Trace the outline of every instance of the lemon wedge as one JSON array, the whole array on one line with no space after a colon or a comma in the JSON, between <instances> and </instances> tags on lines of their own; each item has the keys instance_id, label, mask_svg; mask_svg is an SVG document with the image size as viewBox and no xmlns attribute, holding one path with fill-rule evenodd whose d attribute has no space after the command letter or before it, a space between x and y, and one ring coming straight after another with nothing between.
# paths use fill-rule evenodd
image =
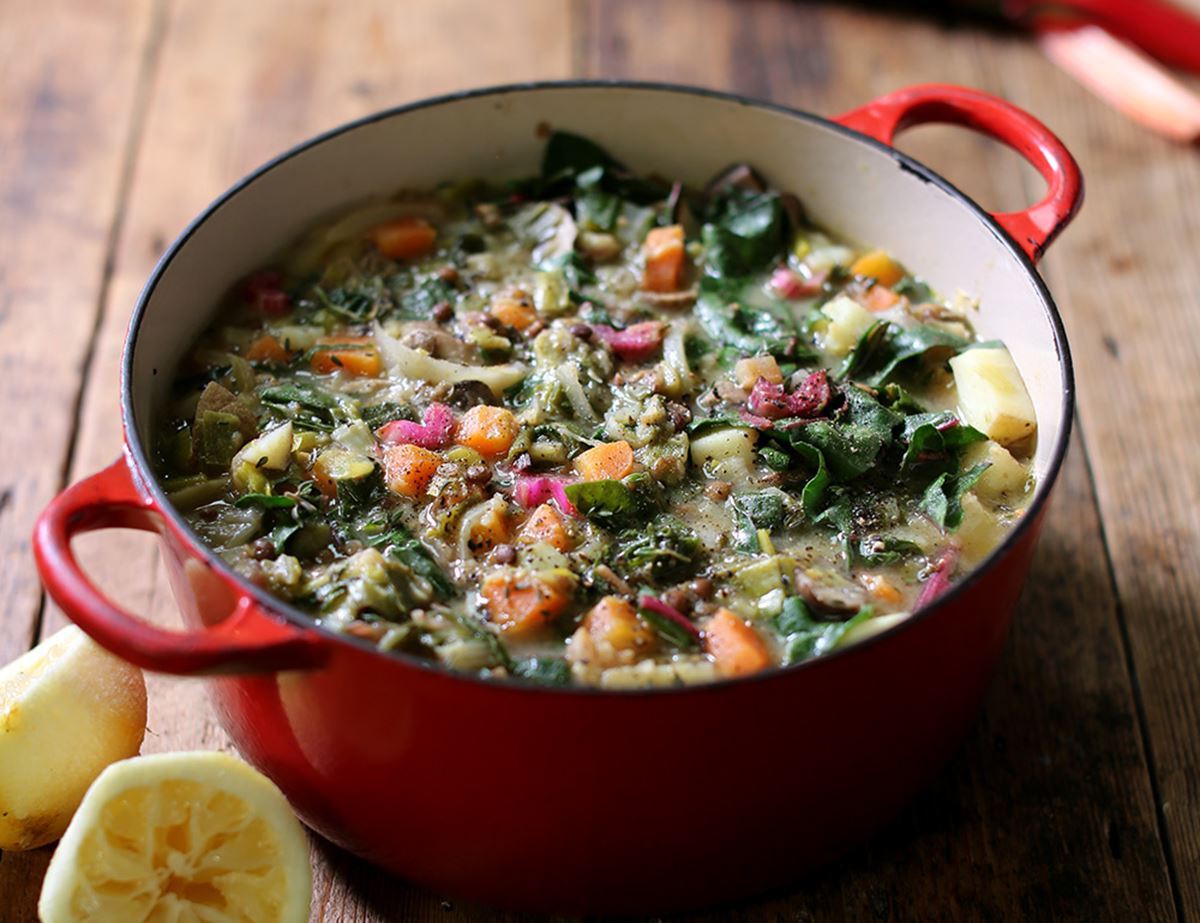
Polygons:
<instances>
[{"instance_id":1,"label":"lemon wedge","mask_svg":"<svg viewBox=\"0 0 1200 923\"><path fill-rule=\"evenodd\" d=\"M303 923L309 919L311 876L306 835L276 785L239 759L219 752L182 752L139 757L115 763L102 772L87 793L50 862L38 906L41 923L167 923Z\"/></svg>"},{"instance_id":2,"label":"lemon wedge","mask_svg":"<svg viewBox=\"0 0 1200 923\"><path fill-rule=\"evenodd\" d=\"M104 650L73 625L62 630L0 670L0 850L31 849L59 839L90 784L108 764L138 754L145 732L147 707L145 682L141 671Z\"/></svg>"}]
</instances>

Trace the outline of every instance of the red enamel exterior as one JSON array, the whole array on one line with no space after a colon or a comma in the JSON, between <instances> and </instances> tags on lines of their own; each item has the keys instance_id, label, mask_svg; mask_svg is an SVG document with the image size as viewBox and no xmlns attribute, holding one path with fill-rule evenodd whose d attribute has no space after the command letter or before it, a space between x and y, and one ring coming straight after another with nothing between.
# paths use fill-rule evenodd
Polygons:
<instances>
[{"instance_id":1,"label":"red enamel exterior","mask_svg":"<svg viewBox=\"0 0 1200 923\"><path fill-rule=\"evenodd\" d=\"M523 910L640 913L697 907L773 888L833 859L887 822L950 757L980 705L1027 573L1045 507L1039 507L1001 554L965 588L883 636L805 665L740 680L680 690L622 693L539 689L460 676L326 633L272 607L197 547L195 538L159 511L132 454L65 491L49 505L35 528L34 548L46 588L72 619L107 648L145 669L207 677L218 716L241 753L280 785L306 823L339 845L440 893ZM844 123L886 141L902 125L932 119L962 122L1008 140L1053 174L1051 197L1025 214L1000 217L1034 255L1073 214L1081 188L1073 161L1041 125L991 97L952 88L919 88L890 96L842 118ZM187 633L163 632L115 606L97 591L70 553L71 536L103 527L158 531Z\"/></svg>"}]
</instances>

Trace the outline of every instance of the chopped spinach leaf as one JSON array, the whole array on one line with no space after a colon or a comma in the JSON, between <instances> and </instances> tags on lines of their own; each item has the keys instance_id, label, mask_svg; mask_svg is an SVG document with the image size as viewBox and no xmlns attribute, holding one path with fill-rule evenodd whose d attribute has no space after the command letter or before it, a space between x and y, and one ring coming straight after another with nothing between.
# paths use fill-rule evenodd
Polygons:
<instances>
[{"instance_id":1,"label":"chopped spinach leaf","mask_svg":"<svg viewBox=\"0 0 1200 923\"><path fill-rule=\"evenodd\" d=\"M937 525L947 531L953 531L961 525L963 514L961 499L966 492L971 489L990 465L988 462L982 462L957 475L942 472L929 486L922 497L921 508Z\"/></svg>"},{"instance_id":2,"label":"chopped spinach leaf","mask_svg":"<svg viewBox=\"0 0 1200 923\"><path fill-rule=\"evenodd\" d=\"M794 664L826 653L833 649L850 628L874 616L874 609L867 605L845 622L824 622L816 620L801 597L791 596L784 601L782 612L776 618L776 629L784 639L783 645L784 649L783 666Z\"/></svg>"},{"instance_id":3,"label":"chopped spinach leaf","mask_svg":"<svg viewBox=\"0 0 1200 923\"><path fill-rule=\"evenodd\" d=\"M786 246L787 221L780 195L772 191L754 193L732 186L710 204L705 213L706 222L701 233L705 249L705 263L709 274L725 278L746 276L764 268L783 253Z\"/></svg>"}]
</instances>

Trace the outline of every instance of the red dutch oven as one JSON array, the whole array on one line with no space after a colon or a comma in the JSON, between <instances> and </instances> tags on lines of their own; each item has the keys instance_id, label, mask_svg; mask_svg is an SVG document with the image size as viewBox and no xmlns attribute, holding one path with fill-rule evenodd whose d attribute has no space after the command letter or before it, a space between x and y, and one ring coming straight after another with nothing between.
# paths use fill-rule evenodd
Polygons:
<instances>
[{"instance_id":1,"label":"red dutch oven","mask_svg":"<svg viewBox=\"0 0 1200 923\"><path fill-rule=\"evenodd\" d=\"M88 634L120 657L149 670L206 678L218 716L242 755L278 783L306 824L340 846L439 893L526 910L647 912L695 907L778 887L842 853L881 826L942 766L966 732L999 655L1068 440L1074 386L1063 324L1033 264L1081 203L1078 165L1039 121L997 97L953 86L918 86L893 93L835 119L701 90L643 84L563 83L485 89L404 106L336 129L280 156L220 196L169 248L140 297L125 344L122 389L125 457L59 495L41 516L34 538L38 566L51 596ZM529 174L537 169L546 125L586 134L637 169L698 183L734 161L750 161L776 186L797 193L811 215L840 236L885 247L945 292L960 290L981 296L980 337L1004 339L1022 371L1038 412L1037 491L1027 514L987 562L934 604L874 639L798 666L694 688L642 691L556 690L472 678L324 630L300 612L234 575L188 528L153 479L146 446L175 367L230 285L265 262L310 222L356 199L456 178ZM1043 201L1021 212L989 214L928 169L890 146L899 129L925 122L957 123L1006 143L1033 163L1049 185ZM73 535L107 527L158 532L186 631L156 628L108 601L78 566L70 545Z\"/></svg>"}]
</instances>

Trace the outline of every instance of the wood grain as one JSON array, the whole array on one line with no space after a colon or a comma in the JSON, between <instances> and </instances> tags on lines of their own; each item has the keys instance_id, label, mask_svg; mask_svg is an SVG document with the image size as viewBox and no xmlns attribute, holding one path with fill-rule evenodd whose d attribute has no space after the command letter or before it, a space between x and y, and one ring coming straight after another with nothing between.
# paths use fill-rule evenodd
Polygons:
<instances>
[{"instance_id":1,"label":"wood grain","mask_svg":"<svg viewBox=\"0 0 1200 923\"><path fill-rule=\"evenodd\" d=\"M137 77L143 61L150 25L150 0L110 0L100 3L27 4L15 1L0 3L0 220L0 404L5 410L5 436L0 442L0 546L6 564L0 571L0 595L7 609L0 626L0 661L6 662L30 646L42 599L27 541L37 513L62 486L75 412L103 286L136 97Z\"/></svg>"},{"instance_id":2,"label":"wood grain","mask_svg":"<svg viewBox=\"0 0 1200 923\"><path fill-rule=\"evenodd\" d=\"M0 448L0 590L5 608L0 624L0 662L7 662L30 647L37 633L43 597L28 544L34 518L63 485L74 436L75 412L89 363L94 329L102 298L138 106L138 87L152 39L151 0L106 0L53 5L0 2L0 266L0 401L6 426ZM44 851L30 857L0 856L0 916L13 920L30 920L46 859Z\"/></svg>"},{"instance_id":3,"label":"wood grain","mask_svg":"<svg viewBox=\"0 0 1200 923\"><path fill-rule=\"evenodd\" d=\"M117 371L126 321L138 290L164 246L207 201L257 163L314 132L391 104L467 86L572 74L695 83L834 114L907 82L956 81L1000 92L1044 118L1079 156L1089 180L1089 205L1046 260L1046 274L1066 315L1077 362L1082 416L1013 637L982 717L951 766L881 838L790 892L696 920L1200 920L1200 678L1198 510L1200 470L1186 439L1200 419L1197 398L1200 219L1196 217L1200 170L1194 153L1157 142L1096 103L1017 37L954 28L854 5L759 0L530 0L501 4L462 0L260 2L163 0L161 38L155 40L153 0L31 5L0 2L0 357L0 396L13 438L0 439L0 586L10 610L0 625L0 655L11 658L33 640L40 600L25 540L35 514L62 482L94 472L118 453ZM518 916L453 904L406 886L314 838L314 921L517 920ZM989 208L1017 208L1037 194L1037 179L1014 155L985 139L955 129L922 128L900 142ZM116 598L157 621L173 622L174 609L153 542L133 533L83 539L81 556ZM228 746L197 683L152 676L149 751ZM43 850L0 860L0 921L33 921L38 883L50 851ZM146 102L144 130L133 132L140 98ZM48 463L27 464L31 440ZM63 622L50 607L43 631Z\"/></svg>"}]
</instances>

